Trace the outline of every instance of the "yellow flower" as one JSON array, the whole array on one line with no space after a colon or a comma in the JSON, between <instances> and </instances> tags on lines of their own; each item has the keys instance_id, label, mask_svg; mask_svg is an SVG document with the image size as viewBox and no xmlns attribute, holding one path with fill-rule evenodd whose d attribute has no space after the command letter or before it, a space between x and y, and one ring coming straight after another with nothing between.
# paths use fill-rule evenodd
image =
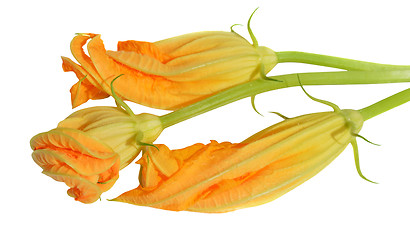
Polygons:
<instances>
[{"instance_id":1,"label":"yellow flower","mask_svg":"<svg viewBox=\"0 0 410 240\"><path fill-rule=\"evenodd\" d=\"M162 130L161 122L158 117L150 114L131 115L119 108L111 107L94 107L77 111L59 123L58 127L48 132L38 134L31 139L30 144L34 151L32 155L35 162L43 169L43 173L58 181L64 182L69 186L68 195L83 203L91 203L97 200L102 193L110 189L118 178L119 170L127 166L132 160L136 158L144 144L152 143L158 137Z\"/></svg>"},{"instance_id":2,"label":"yellow flower","mask_svg":"<svg viewBox=\"0 0 410 240\"><path fill-rule=\"evenodd\" d=\"M78 64L63 56L63 71L73 71L79 79L85 78L81 83L77 83L71 88L72 102L73 107L78 106L90 99L100 99L111 95L110 84L114 77L123 74L121 80L116 83L116 93L123 99L151 107L162 109L178 109L203 99L230 87L258 78L267 73L277 64L277 58L275 52L265 47L251 45L246 39L233 32L210 31L193 33L175 37L152 43L137 41L130 41L118 42L118 51L106 51L100 35L89 33L75 36L71 43L71 51ZM83 51L83 47L88 41L87 48L89 56Z\"/></svg>"},{"instance_id":3,"label":"yellow flower","mask_svg":"<svg viewBox=\"0 0 410 240\"><path fill-rule=\"evenodd\" d=\"M314 176L336 158L355 137L362 127L363 119L359 111L349 110L343 110L336 112L326 112L306 115L285 120L266 129L254 135L243 142L234 144L226 142L220 143L213 141L208 145L198 144L179 150L170 150L164 145L156 145L159 151L154 148L149 148L138 162L141 166L140 177L140 186L119 196L113 200L139 205L177 211L182 210L200 212L225 212L248 207L256 206L274 200Z\"/></svg>"}]
</instances>

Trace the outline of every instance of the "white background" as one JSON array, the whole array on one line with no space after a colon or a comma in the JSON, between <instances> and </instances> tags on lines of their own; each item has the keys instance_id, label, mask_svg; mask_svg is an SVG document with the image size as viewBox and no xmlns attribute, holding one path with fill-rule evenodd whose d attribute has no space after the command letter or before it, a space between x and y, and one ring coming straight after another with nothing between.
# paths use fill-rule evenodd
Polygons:
<instances>
[{"instance_id":1,"label":"white background","mask_svg":"<svg viewBox=\"0 0 410 240\"><path fill-rule=\"evenodd\" d=\"M409 139L410 104L406 104L366 122L361 134L372 141L383 145L379 147L358 140L363 173L369 178L380 183L376 185L362 180L356 172L351 147L347 148L332 164L312 179L280 198L265 205L224 214L205 214L185 212L174 212L105 201L137 186L138 165L132 164L122 171L120 179L112 189L102 195L102 200L88 205L76 202L66 195L67 187L62 183L56 182L41 173L41 169L32 161L29 140L34 135L51 129L72 112L70 101L69 89L77 80L73 73L62 72L60 55L72 58L68 45L76 32L100 33L107 49L115 50L117 40L129 40L154 41L186 33L207 30L229 31L230 25L238 23L244 24L255 7L260 7L253 19L252 26L259 43L278 51L304 51L390 64L410 64L410 17L407 1L324 1L238 1L175 1L120 1L45 1L32 1L8 1L0 4L1 36L0 40L1 54L1 166L0 217L2 221L0 233L1 239L86 239L322 239L409 239L410 204L410 162ZM211 140L238 142L258 131L281 120L268 111L277 111L289 116L329 110L326 106L310 101L297 87L257 95L256 106L266 117L260 117L252 109L248 98L166 129L156 142L166 144L171 148L181 148L198 142L207 143ZM314 96L334 102L342 108L358 109L406 88L409 84L370 86L306 86L307 90ZM284 63L277 66L269 75L300 72L333 70L301 64ZM79 108L101 105L114 105L112 98L98 101L90 101ZM134 112L166 113L129 103ZM237 32L247 36L244 27L236 27Z\"/></svg>"}]
</instances>

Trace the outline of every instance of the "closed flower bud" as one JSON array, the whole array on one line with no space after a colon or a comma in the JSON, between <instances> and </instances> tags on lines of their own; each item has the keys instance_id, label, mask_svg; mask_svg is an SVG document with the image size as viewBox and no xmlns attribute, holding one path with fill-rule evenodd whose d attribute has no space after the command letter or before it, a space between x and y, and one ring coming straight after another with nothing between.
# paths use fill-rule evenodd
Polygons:
<instances>
[{"instance_id":1,"label":"closed flower bud","mask_svg":"<svg viewBox=\"0 0 410 240\"><path fill-rule=\"evenodd\" d=\"M69 186L68 195L83 203L91 203L97 200L102 193L110 189L118 178L119 170L127 166L140 152L143 143L151 143L158 137L162 130L162 126L158 117L150 114L130 115L120 108L110 107L94 107L77 111L59 123L58 127L48 132L38 134L31 139L30 144L34 151L32 155L35 162L43 169L43 173L58 181L64 182Z\"/></svg>"},{"instance_id":2,"label":"closed flower bud","mask_svg":"<svg viewBox=\"0 0 410 240\"><path fill-rule=\"evenodd\" d=\"M118 51L106 51L99 34L82 34L75 36L71 43L71 50L79 65L67 58L63 57L63 70L68 71L74 71L79 79L85 78L82 82L73 86L71 90L73 108L91 99L98 99L106 97L111 94L109 85L114 77L123 74L122 80L116 84L116 93L123 99L151 107L162 109L178 109L203 99L218 92L238 84L258 78L267 73L277 64L277 58L275 52L268 48L251 45L246 39L233 32L201 32L188 34L152 43L136 41L130 41L118 42ZM88 41L87 48L89 56L85 54L82 48Z\"/></svg>"},{"instance_id":3,"label":"closed flower bud","mask_svg":"<svg viewBox=\"0 0 410 240\"><path fill-rule=\"evenodd\" d=\"M159 150L150 147L138 162L141 166L139 187L121 195L113 200L139 205L177 211L182 210L200 212L225 212L248 207L256 206L276 199L314 176L336 158L355 137L362 127L363 119L359 111L349 110L343 110L338 112L328 112L311 114L285 120L266 129L254 135L243 142L234 144L226 142L220 143L213 141L208 145L198 144L179 150L170 150L164 145L156 145Z\"/></svg>"}]
</instances>

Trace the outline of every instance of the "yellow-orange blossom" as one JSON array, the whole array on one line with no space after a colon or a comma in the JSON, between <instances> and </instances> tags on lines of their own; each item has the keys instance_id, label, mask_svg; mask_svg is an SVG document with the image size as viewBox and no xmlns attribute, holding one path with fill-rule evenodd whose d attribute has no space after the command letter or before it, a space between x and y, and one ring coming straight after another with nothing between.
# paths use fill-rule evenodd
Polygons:
<instances>
[{"instance_id":1,"label":"yellow-orange blossom","mask_svg":"<svg viewBox=\"0 0 410 240\"><path fill-rule=\"evenodd\" d=\"M102 193L110 189L119 177L119 171L136 158L142 147L142 143L151 143L158 137L162 130L162 126L159 117L149 114L130 115L120 108L110 107L94 107L77 111L59 123L57 128L50 131L38 134L31 139L30 144L33 151L32 158L43 169L43 173L57 181L64 182L69 187L68 194L76 200L85 203L91 203L97 200Z\"/></svg>"},{"instance_id":2,"label":"yellow-orange blossom","mask_svg":"<svg viewBox=\"0 0 410 240\"><path fill-rule=\"evenodd\" d=\"M148 42L132 41L118 42L118 51L107 51L99 34L80 34L74 37L70 46L72 53L78 64L63 56L63 71L73 71L79 79L85 78L81 83L79 82L71 88L72 107L78 106L90 99L100 99L111 95L110 86L111 81L116 77L123 74L120 80L116 84L116 92L122 99L131 101L151 107L162 109L177 109L191 104L230 87L258 78L262 74L268 73L277 63L277 56L271 49L252 45L242 37L235 33L215 31L217 32L199 32L179 36L152 43ZM87 46L88 56L83 50L83 46L88 42Z\"/></svg>"},{"instance_id":3,"label":"yellow-orange blossom","mask_svg":"<svg viewBox=\"0 0 410 240\"><path fill-rule=\"evenodd\" d=\"M121 195L113 200L139 205L177 211L183 210L201 212L225 212L258 205L268 202L284 194L315 175L326 166L343 151L361 129L364 120L358 111L350 110L343 110L338 112L327 112L306 115L286 120L270 127L237 144L212 142L208 145L198 144L183 149L170 151L165 145L156 145L159 150L150 147L138 162L141 166L139 187Z\"/></svg>"}]
</instances>

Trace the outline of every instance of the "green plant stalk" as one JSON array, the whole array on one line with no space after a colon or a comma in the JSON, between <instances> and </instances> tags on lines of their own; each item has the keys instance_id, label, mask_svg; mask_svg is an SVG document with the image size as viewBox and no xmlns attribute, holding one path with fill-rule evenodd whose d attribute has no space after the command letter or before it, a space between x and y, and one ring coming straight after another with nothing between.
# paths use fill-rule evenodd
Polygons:
<instances>
[{"instance_id":1,"label":"green plant stalk","mask_svg":"<svg viewBox=\"0 0 410 240\"><path fill-rule=\"evenodd\" d=\"M361 114L364 120L365 121L385 112L390 110L407 102L410 101L410 88L409 88L386 98L371 105L362 109L358 110Z\"/></svg>"},{"instance_id":2,"label":"green plant stalk","mask_svg":"<svg viewBox=\"0 0 410 240\"><path fill-rule=\"evenodd\" d=\"M335 68L347 70L360 71L369 71L392 70L409 70L410 66L406 65L397 65L381 64L350 59L330 56L318 54L294 51L284 51L282 52L276 52L278 59L278 63L293 62L300 63L304 63Z\"/></svg>"},{"instance_id":3,"label":"green plant stalk","mask_svg":"<svg viewBox=\"0 0 410 240\"><path fill-rule=\"evenodd\" d=\"M301 82L304 85L335 85L358 84L372 84L389 83L410 82L410 70L397 70L393 71L350 71L332 72L310 73L289 74L269 77L280 81L275 81L264 79L259 79L244 83L225 90L196 103L167 114L160 117L164 128L168 127L206 112L247 97L254 96L261 93L273 90L290 87L299 86ZM361 110L366 114L366 112L377 112L374 110Z\"/></svg>"}]
</instances>

